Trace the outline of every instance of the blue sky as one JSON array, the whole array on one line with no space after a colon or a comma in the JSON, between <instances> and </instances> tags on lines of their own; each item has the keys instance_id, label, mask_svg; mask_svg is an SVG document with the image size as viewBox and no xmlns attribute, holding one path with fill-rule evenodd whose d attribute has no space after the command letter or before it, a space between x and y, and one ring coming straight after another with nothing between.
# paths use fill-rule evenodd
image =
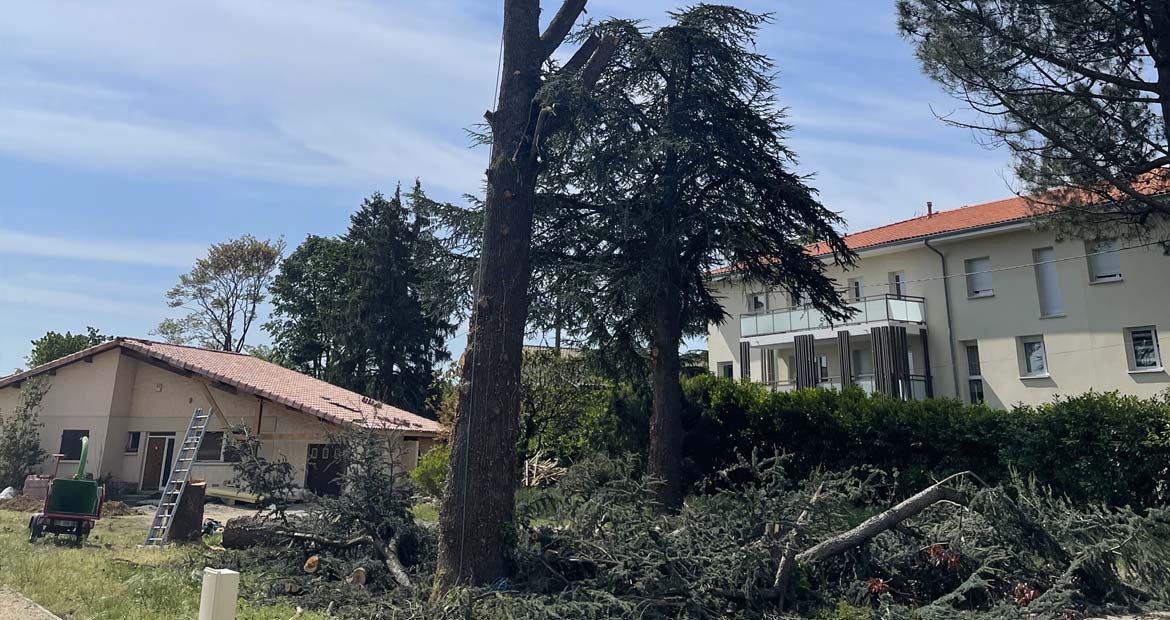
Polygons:
<instances>
[{"instance_id":1,"label":"blue sky","mask_svg":"<svg viewBox=\"0 0 1170 620\"><path fill-rule=\"evenodd\" d=\"M6 53L0 56L0 375L23 364L31 340L49 330L82 330L90 324L109 334L144 336L169 312L162 295L209 244L249 233L261 238L283 237L293 246L309 234L340 234L363 196L419 177L433 197L452 200L479 189L487 152L470 146L464 132L492 105L502 5L499 0L182 1L111 0L99 3L77 0L16 3L8 7L0 30ZM952 112L956 105L921 74L910 47L896 35L893 0L744 0L738 6L775 13L775 23L761 32L760 49L776 60L782 104L791 110L791 145L826 205L844 213L854 231L919 215L928 199L943 210L1009 195L1008 154L982 148L970 133L943 125L934 114ZM678 1L591 0L590 16L640 17L657 24ZM544 0L546 18L557 9L553 0ZM249 342L264 343L268 336L257 330ZM449 344L458 353L464 345L460 336Z\"/></svg>"}]
</instances>

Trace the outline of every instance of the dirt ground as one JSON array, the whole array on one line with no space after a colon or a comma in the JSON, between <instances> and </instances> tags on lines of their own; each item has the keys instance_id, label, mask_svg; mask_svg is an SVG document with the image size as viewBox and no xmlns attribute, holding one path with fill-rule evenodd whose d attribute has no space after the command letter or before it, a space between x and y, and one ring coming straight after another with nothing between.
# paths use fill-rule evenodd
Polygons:
<instances>
[{"instance_id":1,"label":"dirt ground","mask_svg":"<svg viewBox=\"0 0 1170 620\"><path fill-rule=\"evenodd\" d=\"M57 616L53 615L16 592L0 585L0 620L60 620Z\"/></svg>"}]
</instances>

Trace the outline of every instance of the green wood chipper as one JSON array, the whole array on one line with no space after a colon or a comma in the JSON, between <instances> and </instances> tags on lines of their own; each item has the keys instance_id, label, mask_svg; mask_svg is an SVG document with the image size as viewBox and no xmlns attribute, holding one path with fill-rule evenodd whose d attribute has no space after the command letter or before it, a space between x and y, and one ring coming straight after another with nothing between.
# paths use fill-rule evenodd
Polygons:
<instances>
[{"instance_id":1,"label":"green wood chipper","mask_svg":"<svg viewBox=\"0 0 1170 620\"><path fill-rule=\"evenodd\" d=\"M49 486L42 511L31 516L29 524L29 540L32 542L48 533L73 536L77 544L82 544L89 534L95 522L100 519L101 509L105 494L105 489L95 481L85 478L85 469L88 447L88 437L82 437L77 473L71 478L56 478L56 470L63 455L55 454L54 474Z\"/></svg>"}]
</instances>

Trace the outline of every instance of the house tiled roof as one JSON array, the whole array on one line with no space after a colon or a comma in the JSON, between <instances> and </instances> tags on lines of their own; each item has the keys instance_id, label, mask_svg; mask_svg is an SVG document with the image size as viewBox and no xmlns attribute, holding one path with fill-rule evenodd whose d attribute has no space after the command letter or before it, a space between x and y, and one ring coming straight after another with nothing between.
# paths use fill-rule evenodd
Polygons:
<instances>
[{"instance_id":1,"label":"house tiled roof","mask_svg":"<svg viewBox=\"0 0 1170 620\"><path fill-rule=\"evenodd\" d=\"M330 422L406 432L437 433L441 429L437 422L386 404L378 403L359 394L249 355L155 342L147 340L120 337L111 341L27 371L0 379L0 388L21 380L117 347L133 352L264 398Z\"/></svg>"},{"instance_id":2,"label":"house tiled roof","mask_svg":"<svg viewBox=\"0 0 1170 620\"><path fill-rule=\"evenodd\" d=\"M1035 214L1032 208L1024 198L1017 197L997 201L963 207L947 211L937 211L931 214L845 235L844 240L847 246L854 251L892 243L919 239L941 234L1022 220ZM806 250L815 257L830 254L830 248L823 242L807 245ZM721 275L734 271L734 267L723 267L712 271L710 275Z\"/></svg>"}]
</instances>

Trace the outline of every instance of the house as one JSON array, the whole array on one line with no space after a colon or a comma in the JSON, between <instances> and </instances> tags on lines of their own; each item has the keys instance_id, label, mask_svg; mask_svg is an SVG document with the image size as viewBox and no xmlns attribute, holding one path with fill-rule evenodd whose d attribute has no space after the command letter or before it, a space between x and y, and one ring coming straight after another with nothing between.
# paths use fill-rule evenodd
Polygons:
<instances>
[{"instance_id":1,"label":"house","mask_svg":"<svg viewBox=\"0 0 1170 620\"><path fill-rule=\"evenodd\" d=\"M46 380L50 386L40 412L42 447L49 453L63 453L63 464L76 466L83 435L90 439L86 473L118 481L142 492L157 491L167 480L176 457L176 440L180 442L195 409L214 410L191 473L192 478L207 480L209 495L229 490L234 476L228 437L232 428L242 424L260 437L263 457L283 456L295 469L295 480L316 493L335 492L335 451L328 437L348 425L367 427L401 438L399 459L406 468L414 468L420 454L429 450L441 428L436 422L248 355L121 337L32 369L0 379L0 417L14 412L22 389L31 380Z\"/></svg>"},{"instance_id":2,"label":"house","mask_svg":"<svg viewBox=\"0 0 1170 620\"><path fill-rule=\"evenodd\" d=\"M859 262L847 271L831 264L825 245L809 245L809 252L825 258L827 273L838 282L854 316L837 324L783 292L744 284L732 267L713 271L711 285L721 296L729 319L708 329L709 367L716 374L770 384L777 390L817 386L838 388L847 384L901 398L950 396L1000 407L1047 402L1058 394L1075 395L1094 388L1150 397L1170 386L1160 353L1170 339L1170 288L1166 284L1170 261L1156 244L1114 239L1063 239L1037 225L1037 216L1023 197L936 212L928 202L927 215L845 236L846 244L858 254Z\"/></svg>"}]
</instances>

